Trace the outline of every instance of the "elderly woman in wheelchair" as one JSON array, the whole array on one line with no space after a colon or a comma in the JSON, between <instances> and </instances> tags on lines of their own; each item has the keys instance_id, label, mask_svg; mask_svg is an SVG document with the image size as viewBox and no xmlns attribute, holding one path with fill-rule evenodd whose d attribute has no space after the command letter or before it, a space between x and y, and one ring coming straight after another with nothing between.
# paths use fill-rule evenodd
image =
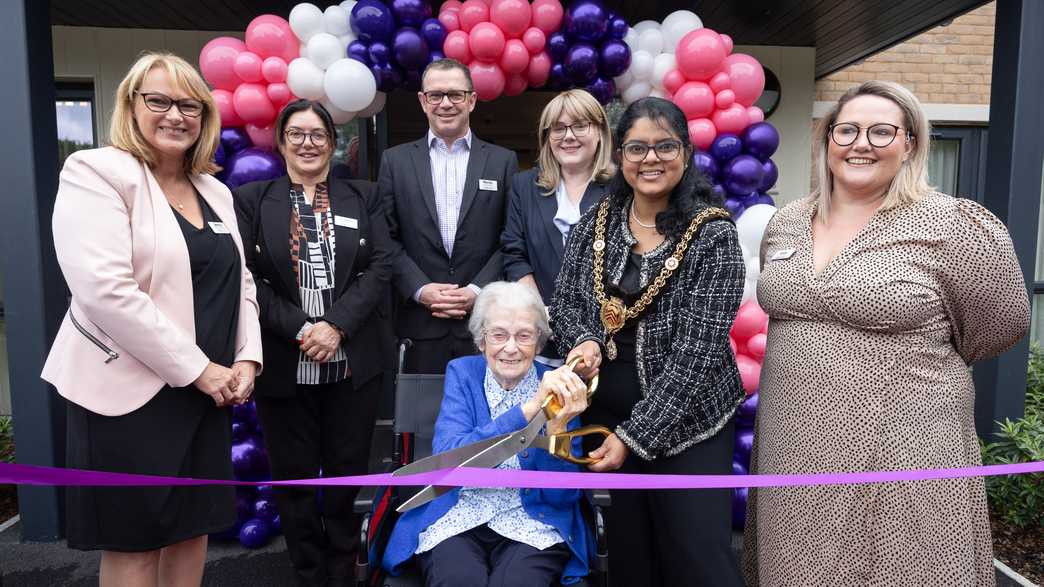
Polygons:
<instances>
[{"instance_id":1,"label":"elderly woman in wheelchair","mask_svg":"<svg viewBox=\"0 0 1044 587\"><path fill-rule=\"evenodd\" d=\"M416 558L428 587L507 586L533 587L573 583L588 574L590 535L580 510L581 491L565 489L457 488L402 516L394 528L382 561L385 569L395 576L411 558ZM482 354L454 359L447 366L443 401L433 434L435 454L524 428L539 412L551 393L563 408L546 424L548 435L578 428L576 416L587 407L586 385L567 365L554 370L533 360L551 334L544 305L532 288L516 283L498 282L485 287L476 302L468 326ZM498 466L503 469L578 471L578 466L555 457L543 449L530 447ZM573 444L573 456L582 454L578 437Z\"/></svg>"}]
</instances>

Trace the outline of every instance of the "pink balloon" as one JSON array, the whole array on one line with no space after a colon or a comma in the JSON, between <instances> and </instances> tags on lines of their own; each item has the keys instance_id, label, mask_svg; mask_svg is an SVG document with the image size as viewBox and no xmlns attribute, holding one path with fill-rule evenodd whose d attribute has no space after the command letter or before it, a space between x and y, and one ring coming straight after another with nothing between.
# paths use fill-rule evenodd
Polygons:
<instances>
[{"instance_id":1,"label":"pink balloon","mask_svg":"<svg viewBox=\"0 0 1044 587\"><path fill-rule=\"evenodd\" d=\"M278 16L270 14L264 14L253 19L248 26L245 33L246 47L263 59L269 57L279 57L285 62L289 62L298 57L300 44L286 20Z\"/></svg>"},{"instance_id":2,"label":"pink balloon","mask_svg":"<svg viewBox=\"0 0 1044 587\"><path fill-rule=\"evenodd\" d=\"M519 74L524 72L530 61L530 54L522 41L518 39L510 39L506 43L499 62L502 70L507 74Z\"/></svg>"},{"instance_id":3,"label":"pink balloon","mask_svg":"<svg viewBox=\"0 0 1044 587\"><path fill-rule=\"evenodd\" d=\"M469 45L469 34L461 30L457 30L449 33L444 41L443 48L443 53L448 57L456 60L462 63L467 64L472 60L472 56Z\"/></svg>"},{"instance_id":4,"label":"pink balloon","mask_svg":"<svg viewBox=\"0 0 1044 587\"><path fill-rule=\"evenodd\" d=\"M710 29L702 28L687 33L680 41L676 49L677 67L689 80L705 80L712 76L719 67L726 56L725 47L719 34Z\"/></svg>"},{"instance_id":5,"label":"pink balloon","mask_svg":"<svg viewBox=\"0 0 1044 587\"><path fill-rule=\"evenodd\" d=\"M687 81L684 75L678 69L673 69L664 76L663 83L664 89L671 94L675 94Z\"/></svg>"},{"instance_id":6,"label":"pink balloon","mask_svg":"<svg viewBox=\"0 0 1044 587\"><path fill-rule=\"evenodd\" d=\"M750 106L747 110L750 125L751 124L755 124L764 121L765 117L764 112L759 107L755 106Z\"/></svg>"},{"instance_id":7,"label":"pink balloon","mask_svg":"<svg viewBox=\"0 0 1044 587\"><path fill-rule=\"evenodd\" d=\"M273 83L281 83L287 81L288 67L287 63L278 57L269 57L264 60L261 66L261 72L266 82Z\"/></svg>"},{"instance_id":8,"label":"pink balloon","mask_svg":"<svg viewBox=\"0 0 1044 587\"><path fill-rule=\"evenodd\" d=\"M240 40L228 37L219 37L208 42L201 51L199 61L201 71L204 77L214 88L232 91L242 82L235 72L234 67L236 57L242 52L246 50L245 44Z\"/></svg>"},{"instance_id":9,"label":"pink balloon","mask_svg":"<svg viewBox=\"0 0 1044 587\"><path fill-rule=\"evenodd\" d=\"M698 148L702 150L707 150L712 143L718 132L712 121L707 118L699 118L688 121L688 130L691 143Z\"/></svg>"},{"instance_id":10,"label":"pink balloon","mask_svg":"<svg viewBox=\"0 0 1044 587\"><path fill-rule=\"evenodd\" d=\"M753 105L763 92L765 84L765 76L763 67L756 59L749 55L737 53L728 56L725 60L725 69L731 80L731 88L735 93L737 102L748 107Z\"/></svg>"},{"instance_id":11,"label":"pink balloon","mask_svg":"<svg viewBox=\"0 0 1044 587\"><path fill-rule=\"evenodd\" d=\"M242 83L233 94L233 105L237 114L244 122L264 126L270 124L276 116L276 109L267 95L267 89L264 85L253 83Z\"/></svg>"},{"instance_id":12,"label":"pink balloon","mask_svg":"<svg viewBox=\"0 0 1044 587\"><path fill-rule=\"evenodd\" d=\"M531 27L523 33L522 41L530 53L534 55L544 50L546 46L546 35L539 28Z\"/></svg>"},{"instance_id":13,"label":"pink balloon","mask_svg":"<svg viewBox=\"0 0 1044 587\"><path fill-rule=\"evenodd\" d=\"M448 33L455 31L460 30L461 26L459 18L459 10L455 11L444 11L439 14L438 19L440 23L444 26Z\"/></svg>"},{"instance_id":14,"label":"pink balloon","mask_svg":"<svg viewBox=\"0 0 1044 587\"><path fill-rule=\"evenodd\" d=\"M245 129L252 142L255 147L266 149L273 149L275 145L275 140L273 127L271 124L264 126L260 126L249 123L245 125Z\"/></svg>"},{"instance_id":15,"label":"pink balloon","mask_svg":"<svg viewBox=\"0 0 1044 587\"><path fill-rule=\"evenodd\" d=\"M258 82L262 81L262 59L257 55L248 51L239 53L236 58L233 67L235 73L243 82Z\"/></svg>"},{"instance_id":16,"label":"pink balloon","mask_svg":"<svg viewBox=\"0 0 1044 587\"><path fill-rule=\"evenodd\" d=\"M737 312L731 331L732 336L739 342L745 343L756 334L762 332L767 326L769 318L756 302L749 300L742 304Z\"/></svg>"},{"instance_id":17,"label":"pink balloon","mask_svg":"<svg viewBox=\"0 0 1044 587\"><path fill-rule=\"evenodd\" d=\"M500 58L504 51L506 42L504 33L495 24L488 22L482 22L477 24L471 29L469 37L469 45L474 58L486 62L493 62Z\"/></svg>"},{"instance_id":18,"label":"pink balloon","mask_svg":"<svg viewBox=\"0 0 1044 587\"><path fill-rule=\"evenodd\" d=\"M290 88L286 83L279 82L277 83L272 83L267 86L266 93L268 97L275 106L280 107L288 103L292 95Z\"/></svg>"},{"instance_id":19,"label":"pink balloon","mask_svg":"<svg viewBox=\"0 0 1044 587\"><path fill-rule=\"evenodd\" d=\"M741 380L742 387L748 396L754 393L758 388L760 384L761 365L749 356L739 353L736 357L736 364Z\"/></svg>"},{"instance_id":20,"label":"pink balloon","mask_svg":"<svg viewBox=\"0 0 1044 587\"><path fill-rule=\"evenodd\" d=\"M222 127L236 127L241 126L245 123L236 112L233 103L233 96L232 92L222 89L214 89L211 93L217 109Z\"/></svg>"},{"instance_id":21,"label":"pink balloon","mask_svg":"<svg viewBox=\"0 0 1044 587\"><path fill-rule=\"evenodd\" d=\"M520 95L528 88L528 81L525 73L517 73L511 75L507 78L504 90L504 95L509 96L515 96Z\"/></svg>"},{"instance_id":22,"label":"pink balloon","mask_svg":"<svg viewBox=\"0 0 1044 587\"><path fill-rule=\"evenodd\" d=\"M447 12L459 12L461 8L463 3L459 0L445 0L442 4L440 8L440 14Z\"/></svg>"},{"instance_id":23,"label":"pink balloon","mask_svg":"<svg viewBox=\"0 0 1044 587\"><path fill-rule=\"evenodd\" d=\"M734 43L732 38L726 34L721 34L720 37L726 51L726 55L731 54L734 47Z\"/></svg>"},{"instance_id":24,"label":"pink balloon","mask_svg":"<svg viewBox=\"0 0 1044 587\"><path fill-rule=\"evenodd\" d=\"M722 71L714 74L711 78L708 83L712 90L716 93L720 92L726 89L731 89L731 80L729 76L726 72Z\"/></svg>"},{"instance_id":25,"label":"pink balloon","mask_svg":"<svg viewBox=\"0 0 1044 587\"><path fill-rule=\"evenodd\" d=\"M548 80L552 66L552 61L549 55L545 50L531 57L528 69L526 75L528 81L528 85L535 88L542 87Z\"/></svg>"},{"instance_id":26,"label":"pink balloon","mask_svg":"<svg viewBox=\"0 0 1044 587\"><path fill-rule=\"evenodd\" d=\"M535 0L531 6L531 17L532 25L539 29L547 35L549 35L559 29L562 23L564 11L560 0Z\"/></svg>"},{"instance_id":27,"label":"pink balloon","mask_svg":"<svg viewBox=\"0 0 1044 587\"><path fill-rule=\"evenodd\" d=\"M469 33L476 24L489 21L489 6L482 0L466 0L463 4L458 14L461 30Z\"/></svg>"},{"instance_id":28,"label":"pink balloon","mask_svg":"<svg viewBox=\"0 0 1044 587\"><path fill-rule=\"evenodd\" d=\"M714 109L714 94L706 83L695 81L690 81L683 84L673 95L673 101L685 114L687 119L706 118Z\"/></svg>"},{"instance_id":29,"label":"pink balloon","mask_svg":"<svg viewBox=\"0 0 1044 587\"><path fill-rule=\"evenodd\" d=\"M767 342L767 334L759 332L751 337L747 342L747 354L757 361L764 360Z\"/></svg>"},{"instance_id":30,"label":"pink balloon","mask_svg":"<svg viewBox=\"0 0 1044 587\"><path fill-rule=\"evenodd\" d=\"M480 100L487 101L495 99L502 94L506 84L506 78L499 66L494 63L485 63L478 61L473 61L469 66L475 90Z\"/></svg>"},{"instance_id":31,"label":"pink balloon","mask_svg":"<svg viewBox=\"0 0 1044 587\"><path fill-rule=\"evenodd\" d=\"M730 133L739 134L751 123L745 107L738 103L734 103L729 107L725 109L718 109L710 116L713 122L720 133Z\"/></svg>"},{"instance_id":32,"label":"pink balloon","mask_svg":"<svg viewBox=\"0 0 1044 587\"><path fill-rule=\"evenodd\" d=\"M499 27L508 38L519 38L529 28L531 19L531 10L528 0L497 0L491 5L490 16L491 22Z\"/></svg>"},{"instance_id":33,"label":"pink balloon","mask_svg":"<svg viewBox=\"0 0 1044 587\"><path fill-rule=\"evenodd\" d=\"M738 349L736 341L730 336L729 338L730 348L734 356L737 354L737 349Z\"/></svg>"},{"instance_id":34,"label":"pink balloon","mask_svg":"<svg viewBox=\"0 0 1044 587\"><path fill-rule=\"evenodd\" d=\"M728 88L717 93L715 97L715 105L720 109L724 109L730 107L735 101L735 95L733 91Z\"/></svg>"}]
</instances>

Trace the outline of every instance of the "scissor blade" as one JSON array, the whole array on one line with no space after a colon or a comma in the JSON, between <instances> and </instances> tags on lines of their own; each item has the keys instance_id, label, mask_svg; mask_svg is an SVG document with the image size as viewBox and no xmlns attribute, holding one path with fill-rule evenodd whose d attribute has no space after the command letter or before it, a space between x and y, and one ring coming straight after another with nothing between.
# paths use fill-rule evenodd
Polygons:
<instances>
[{"instance_id":1,"label":"scissor blade","mask_svg":"<svg viewBox=\"0 0 1044 587\"><path fill-rule=\"evenodd\" d=\"M506 438L510 434L503 434L486 439L427 457L405 465L392 472L392 476L399 476L410 475L457 467L463 462L480 453Z\"/></svg>"},{"instance_id":2,"label":"scissor blade","mask_svg":"<svg viewBox=\"0 0 1044 587\"><path fill-rule=\"evenodd\" d=\"M525 428L510 434L497 443L461 463L459 467L494 468L531 445L539 434L540 430L546 422L548 417L541 410Z\"/></svg>"},{"instance_id":3,"label":"scissor blade","mask_svg":"<svg viewBox=\"0 0 1044 587\"><path fill-rule=\"evenodd\" d=\"M397 513L403 513L410 510L425 504L433 500L443 494L453 489L453 487L441 486L434 486L428 485L416 494L396 508Z\"/></svg>"}]
</instances>

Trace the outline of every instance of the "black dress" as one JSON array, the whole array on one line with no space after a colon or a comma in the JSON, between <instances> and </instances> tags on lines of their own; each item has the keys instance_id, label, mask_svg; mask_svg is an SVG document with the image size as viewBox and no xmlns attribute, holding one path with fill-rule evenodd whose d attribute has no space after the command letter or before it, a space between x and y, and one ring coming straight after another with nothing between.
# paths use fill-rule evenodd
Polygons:
<instances>
[{"instance_id":1,"label":"black dress","mask_svg":"<svg viewBox=\"0 0 1044 587\"><path fill-rule=\"evenodd\" d=\"M70 402L68 406L67 461L69 467L104 471L232 480L231 451L231 410L216 407L211 398L191 385L181 388L164 387L142 407L128 414L112 417L97 414ZM68 546L78 549L135 552L154 550L205 534L226 529L236 521L235 492L231 486L202 486L198 487L70 487L66 490ZM212 362L228 367L233 363L239 310L241 270L240 256L229 233L221 229L220 219L197 193L205 224L200 230L175 211L184 236L191 265L196 343Z\"/></svg>"}]
</instances>

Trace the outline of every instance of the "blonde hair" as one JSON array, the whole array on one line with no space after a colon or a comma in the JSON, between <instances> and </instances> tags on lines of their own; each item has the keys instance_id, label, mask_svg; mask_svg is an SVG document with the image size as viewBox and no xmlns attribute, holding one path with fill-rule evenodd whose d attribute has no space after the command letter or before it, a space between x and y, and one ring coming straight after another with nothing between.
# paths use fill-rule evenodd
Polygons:
<instances>
[{"instance_id":1,"label":"blonde hair","mask_svg":"<svg viewBox=\"0 0 1044 587\"><path fill-rule=\"evenodd\" d=\"M910 90L896 83L885 81L868 81L847 91L816 126L815 133L817 189L812 194L817 201L819 218L825 220L829 213L833 184L833 175L829 168L827 158L831 129L844 105L856 97L868 95L882 97L896 104L903 113L902 126L912 144L910 155L901 165L887 192L881 209L890 209L916 201L934 190L928 183L927 164L930 146L930 124L919 100Z\"/></svg>"},{"instance_id":2,"label":"blonde hair","mask_svg":"<svg viewBox=\"0 0 1044 587\"><path fill-rule=\"evenodd\" d=\"M153 68L161 67L166 70L174 86L192 98L204 103L204 110L201 116L201 131L196 143L185 153L184 170L191 175L213 173L221 169L212 161L220 138L220 118L212 97L203 79L191 65L180 57L169 53L148 52L141 55L118 86L115 98L115 106L110 125L109 141L112 146L128 152L152 168L158 163L158 155L153 147L143 136L134 117L134 102L145 77Z\"/></svg>"},{"instance_id":3,"label":"blonde hair","mask_svg":"<svg viewBox=\"0 0 1044 587\"><path fill-rule=\"evenodd\" d=\"M538 157L539 173L536 184L544 189L544 195L549 195L555 192L561 180L561 169L552 152L549 137L550 129L563 114L567 114L575 121L587 120L595 126L599 133L600 142L596 151L593 167L592 179L600 183L608 182L615 171L615 167L612 161L612 145L611 132L605 110L599 102L588 92L578 89L573 89L562 92L553 98L545 107L541 115L538 127L539 153Z\"/></svg>"}]
</instances>

